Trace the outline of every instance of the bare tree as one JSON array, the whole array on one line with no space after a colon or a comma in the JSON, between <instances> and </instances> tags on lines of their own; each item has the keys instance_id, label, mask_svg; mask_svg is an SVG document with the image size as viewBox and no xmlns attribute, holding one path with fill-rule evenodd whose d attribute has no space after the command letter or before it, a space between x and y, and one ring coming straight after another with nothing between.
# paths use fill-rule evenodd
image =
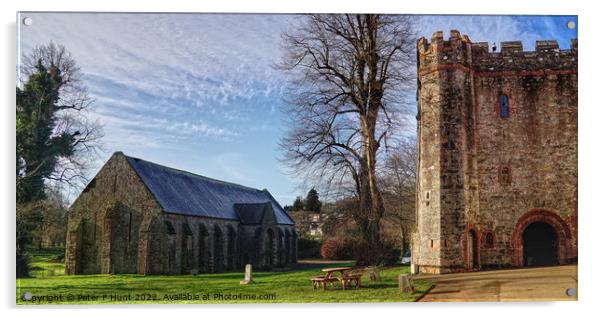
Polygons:
<instances>
[{"instance_id":1,"label":"bare tree","mask_svg":"<svg viewBox=\"0 0 602 317\"><path fill-rule=\"evenodd\" d=\"M96 120L91 119L90 109L94 101L89 95L86 87L81 77L81 71L74 59L64 46L50 43L34 47L28 54L24 54L20 60L18 84L22 87L31 75L38 71L37 65L41 63L47 69L51 71L55 69L60 73L61 80L58 87L59 99L54 109L55 113L55 124L52 131L54 136L69 135L73 138L71 155L62 156L57 159L53 173L45 177L46 181L65 184L70 187L79 188L87 183L87 172L93 165L95 160L103 149L100 140L104 135L101 124ZM19 173L17 179L17 183L26 181L31 178L39 177L38 173L47 162L45 159L38 162L23 162L35 166L27 166L27 172Z\"/></svg>"},{"instance_id":2,"label":"bare tree","mask_svg":"<svg viewBox=\"0 0 602 317\"><path fill-rule=\"evenodd\" d=\"M409 245L410 232L415 220L415 194L416 172L416 141L413 137L399 143L394 150L389 152L382 170L380 179L385 203L385 219L393 224L400 232L402 254L405 247Z\"/></svg>"},{"instance_id":3,"label":"bare tree","mask_svg":"<svg viewBox=\"0 0 602 317\"><path fill-rule=\"evenodd\" d=\"M291 75L291 87L287 98L290 129L281 141L281 146L285 153L284 159L295 173L318 181L329 189L337 188L354 193L360 203L353 217L364 241L375 246L380 244L380 221L384 212L383 202L377 179L377 169L380 153L394 141L404 117L404 87L410 87L413 78L415 37L412 28L412 17L406 16L360 14L354 15L323 15L316 14L303 16L303 21L296 29L283 35L285 54L279 66Z\"/></svg>"}]
</instances>

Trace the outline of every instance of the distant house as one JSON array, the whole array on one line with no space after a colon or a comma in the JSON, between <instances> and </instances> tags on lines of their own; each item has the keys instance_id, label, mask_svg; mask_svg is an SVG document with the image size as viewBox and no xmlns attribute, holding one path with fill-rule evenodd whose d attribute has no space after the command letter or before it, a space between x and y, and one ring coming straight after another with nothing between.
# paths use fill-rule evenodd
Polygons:
<instances>
[{"instance_id":1,"label":"distant house","mask_svg":"<svg viewBox=\"0 0 602 317\"><path fill-rule=\"evenodd\" d=\"M70 208L66 255L66 274L128 273L149 274L188 274L236 270L249 263L257 267L269 268L297 261L297 235L294 228L294 222L267 190L260 190L217 180L163 166L116 152L88 185Z\"/></svg>"},{"instance_id":2,"label":"distant house","mask_svg":"<svg viewBox=\"0 0 602 317\"><path fill-rule=\"evenodd\" d=\"M323 233L322 230L325 219L321 213L317 213L303 210L299 210L291 213L291 217L293 217L295 224L296 231L300 234L312 236L321 237Z\"/></svg>"}]
</instances>

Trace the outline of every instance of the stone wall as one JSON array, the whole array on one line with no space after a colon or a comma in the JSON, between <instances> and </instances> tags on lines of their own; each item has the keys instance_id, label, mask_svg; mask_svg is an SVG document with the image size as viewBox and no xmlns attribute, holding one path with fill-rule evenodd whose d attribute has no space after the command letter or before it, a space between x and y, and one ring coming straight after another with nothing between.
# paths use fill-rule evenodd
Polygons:
<instances>
[{"instance_id":1,"label":"stone wall","mask_svg":"<svg viewBox=\"0 0 602 317\"><path fill-rule=\"evenodd\" d=\"M160 207L151 194L141 182L123 155L114 154L73 204L69 211L69 216L66 251L66 274L124 273L135 273L141 270L138 266L139 255L132 252L138 246L147 242L151 229L147 228L162 214ZM116 262L111 260L111 254L115 255Z\"/></svg>"},{"instance_id":2,"label":"stone wall","mask_svg":"<svg viewBox=\"0 0 602 317\"><path fill-rule=\"evenodd\" d=\"M554 227L558 238L559 262L563 264L577 259L577 40L573 41L571 49L561 51L555 41L538 41L534 52L523 52L521 42L503 42L499 53L489 52L487 43L471 43L468 37L452 31L449 40L444 40L442 32L436 32L429 44L423 37L418 42L418 137L419 141L417 195L417 229L413 244L413 262L422 272L439 273L494 267L522 266L522 231L530 222L543 221ZM504 117L500 102L502 94L508 98L508 116Z\"/></svg>"},{"instance_id":3,"label":"stone wall","mask_svg":"<svg viewBox=\"0 0 602 317\"><path fill-rule=\"evenodd\" d=\"M296 235L292 225L278 225L273 217L267 217L261 225L249 226L243 225L237 220L231 220L189 216L163 212L160 206L129 164L125 156L118 152L111 157L70 208L66 252L66 274L114 274L127 273L150 274L190 274L239 270L247 263L264 269L296 262Z\"/></svg>"}]
</instances>

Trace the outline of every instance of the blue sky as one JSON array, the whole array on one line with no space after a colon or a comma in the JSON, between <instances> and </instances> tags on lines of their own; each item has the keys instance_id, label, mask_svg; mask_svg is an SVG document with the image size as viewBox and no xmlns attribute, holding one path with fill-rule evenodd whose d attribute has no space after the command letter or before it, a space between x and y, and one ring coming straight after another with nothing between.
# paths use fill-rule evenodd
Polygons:
<instances>
[{"instance_id":1,"label":"blue sky","mask_svg":"<svg viewBox=\"0 0 602 317\"><path fill-rule=\"evenodd\" d=\"M22 13L33 19L33 25L19 27L19 48L24 54L34 46L52 41L66 46L82 69L90 94L96 100L91 114L104 125L106 153L97 160L98 169L115 150L180 169L257 188L267 188L283 205L292 203L295 196L304 194L308 188L300 188L299 183L285 172L286 168L279 163L280 154L277 145L286 128L283 124L281 108L286 76L272 67L281 54L280 33L295 24L297 17L288 15L232 14L111 14L89 13ZM430 37L434 31L456 29L469 36L473 42L482 41L496 42L522 40L525 50L533 50L535 40L557 39L562 49L569 48L571 38L577 38L577 29L567 29L567 21L577 22L576 16L450 16L432 15L420 17L417 29L420 36Z\"/></svg>"}]
</instances>

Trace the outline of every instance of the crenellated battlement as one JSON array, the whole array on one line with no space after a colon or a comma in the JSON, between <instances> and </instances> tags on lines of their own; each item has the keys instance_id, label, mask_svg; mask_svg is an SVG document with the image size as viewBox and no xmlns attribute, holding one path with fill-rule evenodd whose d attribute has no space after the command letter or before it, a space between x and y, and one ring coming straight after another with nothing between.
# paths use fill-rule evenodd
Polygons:
<instances>
[{"instance_id":1,"label":"crenellated battlement","mask_svg":"<svg viewBox=\"0 0 602 317\"><path fill-rule=\"evenodd\" d=\"M491 45L487 42L478 42L472 43L467 35L463 35L457 30L451 30L449 38L445 40L442 30L433 33L430 43L424 36L417 41L418 69L423 73L439 66L452 65L456 67L463 67L478 72L521 71L550 70L559 70L568 71L577 69L578 43L577 39L572 39L570 49L560 49L558 42L554 40L536 40L534 51L524 51L522 41L507 41L499 43L499 47Z\"/></svg>"}]
</instances>

